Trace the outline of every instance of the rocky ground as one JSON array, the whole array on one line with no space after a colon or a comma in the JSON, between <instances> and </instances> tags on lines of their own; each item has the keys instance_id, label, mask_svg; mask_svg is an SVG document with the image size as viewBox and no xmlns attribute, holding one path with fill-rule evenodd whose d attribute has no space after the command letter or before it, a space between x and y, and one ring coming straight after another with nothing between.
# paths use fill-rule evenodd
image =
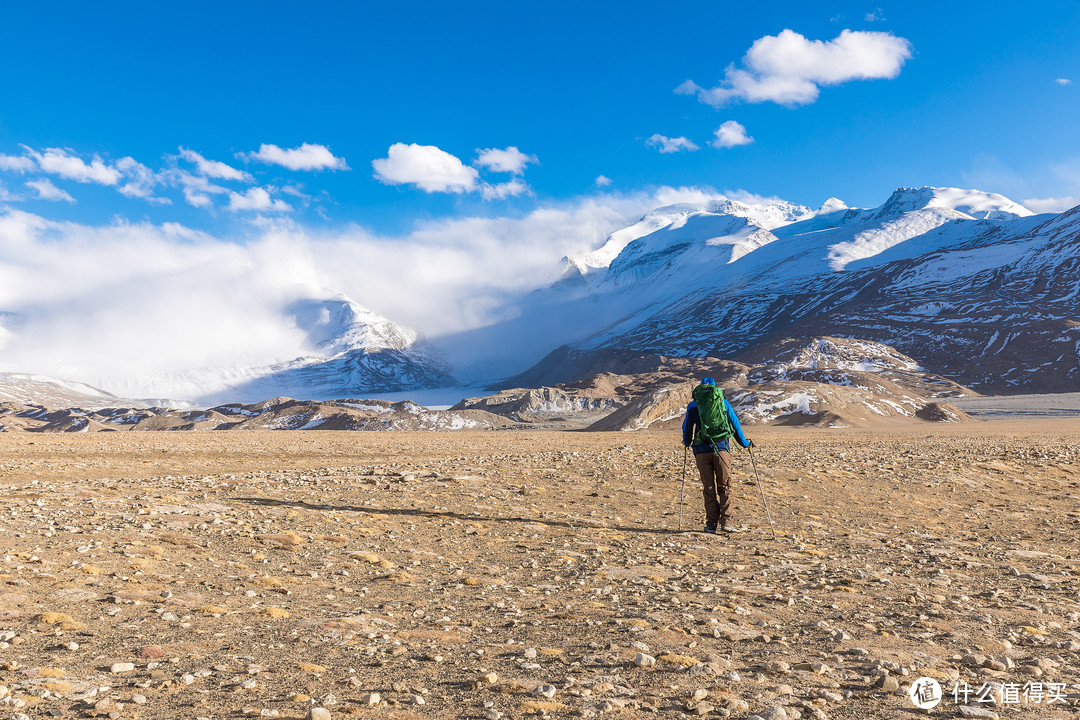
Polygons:
<instances>
[{"instance_id":1,"label":"rocky ground","mask_svg":"<svg viewBox=\"0 0 1080 720\"><path fill-rule=\"evenodd\" d=\"M683 453L673 433L451 432L0 434L0 716L145 718L324 717L432 718L613 717L910 718L918 714L904 691L921 675L940 679L947 695L931 717L1080 718L1080 593L1078 421L977 423L877 432L774 428L755 431L757 461L777 533L773 540L746 453L736 453L740 535L701 534L700 495L688 481L682 533L677 530ZM971 689L966 705L951 698L953 686Z\"/></svg>"}]
</instances>

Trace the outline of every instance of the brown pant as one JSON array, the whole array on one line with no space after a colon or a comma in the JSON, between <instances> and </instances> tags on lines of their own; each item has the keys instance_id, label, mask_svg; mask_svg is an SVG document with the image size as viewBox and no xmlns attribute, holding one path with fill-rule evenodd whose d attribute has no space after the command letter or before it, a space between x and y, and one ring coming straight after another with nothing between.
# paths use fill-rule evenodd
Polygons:
<instances>
[{"instance_id":1,"label":"brown pant","mask_svg":"<svg viewBox=\"0 0 1080 720\"><path fill-rule=\"evenodd\" d=\"M721 451L717 454L711 453L696 454L695 459L702 483L707 525L711 526L731 524L733 511L731 457L727 451Z\"/></svg>"}]
</instances>

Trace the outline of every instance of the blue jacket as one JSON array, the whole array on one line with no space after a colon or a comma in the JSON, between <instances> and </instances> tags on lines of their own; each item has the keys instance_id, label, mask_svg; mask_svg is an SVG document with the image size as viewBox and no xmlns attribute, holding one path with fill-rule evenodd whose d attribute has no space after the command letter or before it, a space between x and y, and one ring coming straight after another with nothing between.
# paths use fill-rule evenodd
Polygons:
<instances>
[{"instance_id":1,"label":"blue jacket","mask_svg":"<svg viewBox=\"0 0 1080 720\"><path fill-rule=\"evenodd\" d=\"M689 446L693 441L694 436L701 425L700 416L696 401L692 401L688 404L683 425L683 446ZM738 419L729 401L725 396L724 401L726 413L734 433L732 437L744 448L748 447L749 441L745 438ZM694 454L713 453L713 448L710 444L693 445ZM717 449L725 451L730 449L729 442L725 440L717 443Z\"/></svg>"}]
</instances>

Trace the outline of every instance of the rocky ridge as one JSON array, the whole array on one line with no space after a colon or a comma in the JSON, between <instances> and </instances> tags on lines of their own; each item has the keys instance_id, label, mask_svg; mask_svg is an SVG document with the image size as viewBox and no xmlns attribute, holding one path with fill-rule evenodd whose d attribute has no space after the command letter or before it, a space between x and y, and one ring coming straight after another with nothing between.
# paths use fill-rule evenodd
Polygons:
<instances>
[{"instance_id":1,"label":"rocky ridge","mask_svg":"<svg viewBox=\"0 0 1080 720\"><path fill-rule=\"evenodd\" d=\"M430 410L414 403L355 399L312 401L279 398L251 404L229 403L202 410L114 407L85 410L76 408L53 410L40 405L0 403L0 429L45 432L82 432L120 430L476 430L532 427L599 430L634 430L680 423L693 386L704 376L712 376L722 385L744 424L806 424L827 427L863 426L882 421L961 421L969 418L946 400L972 394L967 389L923 371L910 358L877 343L831 338L781 340L756 358L746 357L747 362L653 356L611 357L612 364L639 371L630 375L602 371L583 381L547 387L508 389L493 395L466 399L446 410Z\"/></svg>"}]
</instances>

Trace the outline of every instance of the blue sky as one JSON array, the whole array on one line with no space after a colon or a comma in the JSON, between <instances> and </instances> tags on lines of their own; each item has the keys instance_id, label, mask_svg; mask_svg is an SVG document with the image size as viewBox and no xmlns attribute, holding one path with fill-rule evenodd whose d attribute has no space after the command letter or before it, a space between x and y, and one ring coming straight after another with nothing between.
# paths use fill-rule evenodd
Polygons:
<instances>
[{"instance_id":1,"label":"blue sky","mask_svg":"<svg viewBox=\"0 0 1080 720\"><path fill-rule=\"evenodd\" d=\"M662 7L653 3L324 3L301 7L294 3L70 4L8 3L0 13L4 33L0 61L0 153L13 157L57 147L90 163L95 156L108 166L127 156L156 173L172 165L191 170L190 163L170 159L182 147L250 174L250 182L215 182L240 194L264 186L292 211L261 210L264 216L285 215L313 224L357 223L378 232L401 233L422 219L508 215L602 191L633 192L664 185L739 189L816 206L833 194L853 205L879 205L896 185L956 185L1002 192L1016 199L1080 197L1080 42L1080 12L1070 3L981 3L977 9L949 3L775 3L752 10L745 3L701 2ZM688 79L705 88L719 86L729 64L739 67L754 42L788 29L812 41L831 42L843 31L883 33L908 41L910 52L891 78L839 81L805 104L734 101L716 108L673 90ZM119 195L116 187L0 168L0 182L23 210L95 224L119 214L132 220L173 221L220 232L261 212L227 211L229 195L218 193L207 207L191 207L178 186L156 186L153 195L171 201L167 206ZM415 185L379 182L371 165L397 143L434 146L472 168L480 149L518 148L529 160L520 174L481 170L475 188L517 180L517 196L485 200L480 192L426 192ZM291 150L306 144L327 147L348 169L304 171L244 158L266 144ZM729 120L739 124L753 143L727 148L710 147L716 129ZM47 202L25 183L43 179L72 199ZM699 150L662 153L655 135L690 140ZM599 175L612 182L598 189Z\"/></svg>"},{"instance_id":2,"label":"blue sky","mask_svg":"<svg viewBox=\"0 0 1080 720\"><path fill-rule=\"evenodd\" d=\"M1080 204L1080 11L1068 3L899 3L567 2L481 2L477 3L88 2L4 3L0 18L0 370L29 370L85 381L231 363L287 360L299 354L297 333L281 314L293 300L341 294L433 338L513 317L516 301L559 277L563 257L597 248L609 234L665 203L776 196L814 208L833 195L853 206L879 206L897 186L946 185L1000 192L1041 212Z\"/></svg>"}]
</instances>

